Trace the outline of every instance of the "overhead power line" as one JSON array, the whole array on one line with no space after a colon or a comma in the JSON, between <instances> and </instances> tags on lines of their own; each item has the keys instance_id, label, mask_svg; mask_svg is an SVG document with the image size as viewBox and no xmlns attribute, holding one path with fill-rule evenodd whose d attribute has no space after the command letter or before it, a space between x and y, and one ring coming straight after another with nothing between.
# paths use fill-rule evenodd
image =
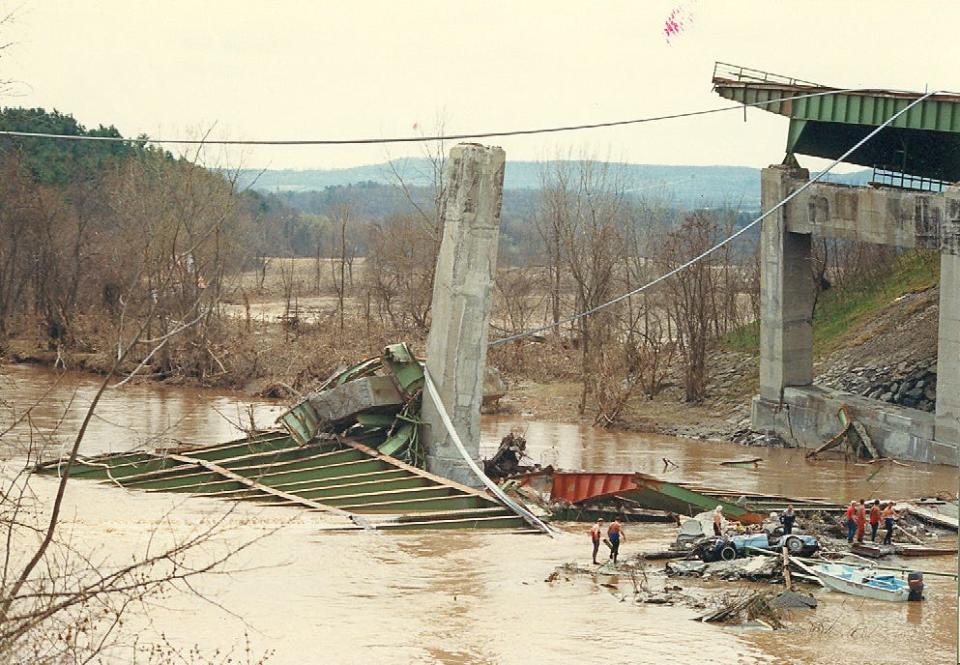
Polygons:
<instances>
[{"instance_id":1,"label":"overhead power line","mask_svg":"<svg viewBox=\"0 0 960 665\"><path fill-rule=\"evenodd\" d=\"M145 143L181 145L294 146L387 144L400 143L418 143L445 140L477 139L546 134L626 126L687 117L692 117L741 109L771 105L779 102L862 91L864 88L832 90L793 96L788 96L767 100L702 110L626 120L554 127L424 136L338 139L294 139L288 140L274 139L258 140L236 139L181 139L147 138L143 139L105 136L77 135L7 130L0 130L0 136L65 140L123 143Z\"/></svg>"},{"instance_id":2,"label":"overhead power line","mask_svg":"<svg viewBox=\"0 0 960 665\"><path fill-rule=\"evenodd\" d=\"M904 108L891 116L836 159L827 167L761 215L733 234L685 263L642 286L595 307L571 316L560 321L495 340L487 345L492 347L548 331L594 314L642 292L685 270L731 242L759 223L768 216L782 207L828 173L836 166L911 108L938 92L928 92L912 102Z\"/></svg>"}]
</instances>

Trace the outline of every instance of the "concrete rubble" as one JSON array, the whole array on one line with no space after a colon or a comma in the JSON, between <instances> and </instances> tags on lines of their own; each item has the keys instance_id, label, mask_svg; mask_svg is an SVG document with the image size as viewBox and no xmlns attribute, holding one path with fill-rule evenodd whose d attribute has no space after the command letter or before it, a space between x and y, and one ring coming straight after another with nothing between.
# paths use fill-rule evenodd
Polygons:
<instances>
[{"instance_id":1,"label":"concrete rubble","mask_svg":"<svg viewBox=\"0 0 960 665\"><path fill-rule=\"evenodd\" d=\"M753 581L763 580L767 581L777 579L781 573L782 566L778 558L757 556L729 561L720 561L708 563L696 560L670 561L665 566L666 574L671 577L695 576L704 579L718 579L727 581L747 579Z\"/></svg>"}]
</instances>

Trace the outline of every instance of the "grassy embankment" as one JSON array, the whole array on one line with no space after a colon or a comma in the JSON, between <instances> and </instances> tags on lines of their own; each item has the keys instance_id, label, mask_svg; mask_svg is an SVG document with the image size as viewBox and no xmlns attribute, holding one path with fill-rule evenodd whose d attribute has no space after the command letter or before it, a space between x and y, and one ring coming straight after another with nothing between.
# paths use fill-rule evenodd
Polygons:
<instances>
[{"instance_id":1,"label":"grassy embankment","mask_svg":"<svg viewBox=\"0 0 960 665\"><path fill-rule=\"evenodd\" d=\"M818 300L814 317L814 357L822 357L842 346L851 334L903 295L928 289L939 284L939 265L937 253L928 251L909 251L895 258L889 270L860 278L842 286L822 292ZM724 344L728 349L755 354L759 352L759 322L754 322L735 331L728 336Z\"/></svg>"}]
</instances>

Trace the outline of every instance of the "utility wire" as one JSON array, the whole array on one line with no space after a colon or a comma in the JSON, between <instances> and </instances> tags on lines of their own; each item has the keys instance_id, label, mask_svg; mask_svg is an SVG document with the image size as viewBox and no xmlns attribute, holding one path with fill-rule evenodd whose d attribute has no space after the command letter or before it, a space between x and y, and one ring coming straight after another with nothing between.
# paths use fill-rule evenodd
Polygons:
<instances>
[{"instance_id":1,"label":"utility wire","mask_svg":"<svg viewBox=\"0 0 960 665\"><path fill-rule=\"evenodd\" d=\"M710 109L628 120L542 128L427 136L343 139L245 140L175 139L134 138L30 132L11 130L0 130L0 136L81 141L95 141L121 143L144 143L182 145L269 145L292 146L317 145L346 145L416 143L444 140L476 139L544 134L624 126L724 112L753 106L758 107L794 100L862 91L866 88L832 90L747 103Z\"/></svg>"},{"instance_id":2,"label":"utility wire","mask_svg":"<svg viewBox=\"0 0 960 665\"><path fill-rule=\"evenodd\" d=\"M591 315L631 297L683 271L732 241L759 223L769 215L782 207L821 178L886 127L913 107L938 92L929 92L918 98L887 119L831 163L827 168L821 171L770 209L730 236L685 263L642 286L602 304L557 322L495 340L487 346L492 347L550 330Z\"/></svg>"}]
</instances>

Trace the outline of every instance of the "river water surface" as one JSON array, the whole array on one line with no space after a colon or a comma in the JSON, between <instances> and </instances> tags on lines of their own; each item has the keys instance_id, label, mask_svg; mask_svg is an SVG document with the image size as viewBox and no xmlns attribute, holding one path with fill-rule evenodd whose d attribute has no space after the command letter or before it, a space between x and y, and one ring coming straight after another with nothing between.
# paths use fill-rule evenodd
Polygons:
<instances>
[{"instance_id":1,"label":"river water surface","mask_svg":"<svg viewBox=\"0 0 960 665\"><path fill-rule=\"evenodd\" d=\"M695 611L679 607L635 606L588 578L544 582L559 563L589 563L589 545L584 524L561 524L558 538L475 531L394 534L330 531L337 519L293 509L240 504L224 521L223 545L262 538L231 561L232 574L203 577L195 586L199 596L184 589L136 612L123 627L147 643L163 638L179 648L243 652L244 633L254 654L270 652L268 663L724 663L845 663L954 663L957 646L957 583L928 575L926 603L884 603L817 591L818 610L792 618L788 631L746 633L693 621ZM489 454L508 430L524 432L533 459L563 468L603 471L637 471L743 490L843 500L871 496L906 498L957 488L957 469L923 465L893 466L875 474L872 467L832 461L807 462L798 450L757 449L639 434L610 433L583 426L500 417L483 420L483 454ZM143 384L106 392L81 448L87 454L175 444L225 441L235 436L252 413L261 425L271 423L283 406L223 393ZM76 547L94 552L104 561L121 561L144 550L150 540L174 539L221 518L231 504L164 493L146 494L77 480L68 488L63 527ZM0 441L8 469L16 467L26 447L43 443L54 457L77 427L98 383L96 377L67 375L54 387L55 375L35 367L2 367L0 430L32 404L31 431L23 422ZM662 548L675 537L675 529L665 525L630 525L624 552ZM720 467L719 461L747 455L765 458L760 470ZM908 562L928 570L956 570L957 560L949 557ZM32 483L41 497L54 495L55 479L37 476ZM663 457L678 465L664 472ZM131 659L122 651L114 654L118 661Z\"/></svg>"}]
</instances>

